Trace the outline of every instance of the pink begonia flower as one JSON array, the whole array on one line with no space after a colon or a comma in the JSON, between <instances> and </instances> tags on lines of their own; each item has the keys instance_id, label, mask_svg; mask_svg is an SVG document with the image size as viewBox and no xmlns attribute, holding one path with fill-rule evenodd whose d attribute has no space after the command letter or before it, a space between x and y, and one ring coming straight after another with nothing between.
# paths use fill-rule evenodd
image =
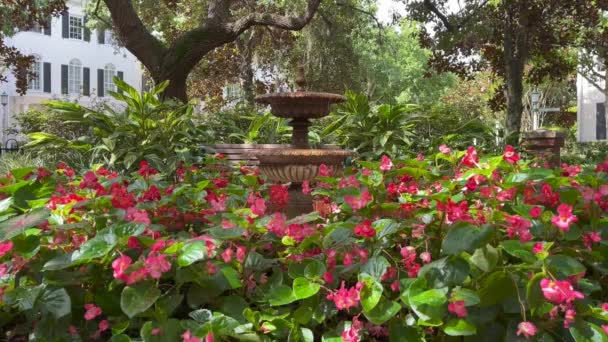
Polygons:
<instances>
[{"instance_id":1,"label":"pink begonia flower","mask_svg":"<svg viewBox=\"0 0 608 342\"><path fill-rule=\"evenodd\" d=\"M467 316L467 312L464 301L460 300L461 301L455 301L448 304L448 311L454 314L458 317L462 318Z\"/></svg>"},{"instance_id":2,"label":"pink begonia flower","mask_svg":"<svg viewBox=\"0 0 608 342\"><path fill-rule=\"evenodd\" d=\"M424 161L424 155L420 153L417 155L417 160L420 161Z\"/></svg>"},{"instance_id":3,"label":"pink begonia flower","mask_svg":"<svg viewBox=\"0 0 608 342\"><path fill-rule=\"evenodd\" d=\"M354 286L350 288L345 288L345 283L346 282L342 281L340 289L334 291L327 295L326 299L333 301L335 305L338 310L347 310L352 307L356 307L359 305L360 297L360 291L364 284L361 282L359 282Z\"/></svg>"},{"instance_id":4,"label":"pink begonia flower","mask_svg":"<svg viewBox=\"0 0 608 342\"><path fill-rule=\"evenodd\" d=\"M479 158L476 151L475 147L471 146L469 146L461 162L462 165L473 168L476 167L478 162L479 162Z\"/></svg>"},{"instance_id":5,"label":"pink begonia flower","mask_svg":"<svg viewBox=\"0 0 608 342\"><path fill-rule=\"evenodd\" d=\"M332 273L328 271L327 271L323 274L323 278L326 283L329 284L333 282L334 278Z\"/></svg>"},{"instance_id":6,"label":"pink begonia flower","mask_svg":"<svg viewBox=\"0 0 608 342\"><path fill-rule=\"evenodd\" d=\"M231 249L233 248L226 248L225 250L221 255L222 258L225 263L230 263L232 260L234 253L235 252Z\"/></svg>"},{"instance_id":7,"label":"pink begonia flower","mask_svg":"<svg viewBox=\"0 0 608 342\"><path fill-rule=\"evenodd\" d=\"M101 308L96 306L93 304L88 303L84 306L86 311L85 312L84 316L85 320L92 320L98 316L102 314L102 312Z\"/></svg>"},{"instance_id":8,"label":"pink begonia flower","mask_svg":"<svg viewBox=\"0 0 608 342\"><path fill-rule=\"evenodd\" d=\"M247 252L247 248L244 246L237 246L236 250L237 250L236 254L236 258L239 263L243 263L245 260Z\"/></svg>"},{"instance_id":9,"label":"pink begonia flower","mask_svg":"<svg viewBox=\"0 0 608 342\"><path fill-rule=\"evenodd\" d=\"M602 310L607 311L608 313L608 303L603 303L601 306Z\"/></svg>"},{"instance_id":10,"label":"pink begonia flower","mask_svg":"<svg viewBox=\"0 0 608 342\"><path fill-rule=\"evenodd\" d=\"M151 223L148 213L144 210L139 210L135 208L131 207L126 210L125 220L137 223L141 223L143 224L150 225Z\"/></svg>"},{"instance_id":11,"label":"pink begonia flower","mask_svg":"<svg viewBox=\"0 0 608 342\"><path fill-rule=\"evenodd\" d=\"M506 232L509 238L513 238L518 235L520 242L527 242L531 240L532 236L529 230L531 226L531 222L520 216L516 215L505 215L507 221L510 225L506 228Z\"/></svg>"},{"instance_id":12,"label":"pink begonia flower","mask_svg":"<svg viewBox=\"0 0 608 342\"><path fill-rule=\"evenodd\" d=\"M213 262L209 261L206 264L206 270L209 275L213 275L217 273L218 272L218 268L217 267Z\"/></svg>"},{"instance_id":13,"label":"pink begonia flower","mask_svg":"<svg viewBox=\"0 0 608 342\"><path fill-rule=\"evenodd\" d=\"M99 323L98 327L98 331L101 332L106 330L109 329L109 324L108 320L103 320Z\"/></svg>"},{"instance_id":14,"label":"pink begonia flower","mask_svg":"<svg viewBox=\"0 0 608 342\"><path fill-rule=\"evenodd\" d=\"M354 231L354 232L356 236L370 239L374 237L376 233L376 229L372 228L372 224L371 220L366 219L360 224L355 226Z\"/></svg>"},{"instance_id":15,"label":"pink begonia flower","mask_svg":"<svg viewBox=\"0 0 608 342\"><path fill-rule=\"evenodd\" d=\"M533 253L538 254L542 252L543 252L544 248L544 244L541 242L537 242L536 244L535 242L532 249Z\"/></svg>"},{"instance_id":16,"label":"pink begonia flower","mask_svg":"<svg viewBox=\"0 0 608 342\"><path fill-rule=\"evenodd\" d=\"M523 335L526 339L527 338L534 336L537 332L537 328L532 322L524 321L525 322L520 322L518 325L517 336Z\"/></svg>"},{"instance_id":17,"label":"pink begonia flower","mask_svg":"<svg viewBox=\"0 0 608 342\"><path fill-rule=\"evenodd\" d=\"M114 278L124 280L126 276L125 272L131 264L132 260L129 256L125 255L121 255L121 256L112 262L113 274Z\"/></svg>"},{"instance_id":18,"label":"pink begonia flower","mask_svg":"<svg viewBox=\"0 0 608 342\"><path fill-rule=\"evenodd\" d=\"M430 263L431 261L431 253L427 252L422 252L419 257L425 263Z\"/></svg>"},{"instance_id":19,"label":"pink begonia flower","mask_svg":"<svg viewBox=\"0 0 608 342\"><path fill-rule=\"evenodd\" d=\"M359 342L360 337L360 333L363 326L363 323L358 320L358 316L354 316L356 317L353 317L352 323L349 329L345 329L342 334L342 341L345 342Z\"/></svg>"},{"instance_id":20,"label":"pink begonia flower","mask_svg":"<svg viewBox=\"0 0 608 342\"><path fill-rule=\"evenodd\" d=\"M576 312L576 311L572 309L568 309L565 313L564 320L563 325L564 323L564 329L569 329L571 324L575 322Z\"/></svg>"},{"instance_id":21,"label":"pink begonia flower","mask_svg":"<svg viewBox=\"0 0 608 342\"><path fill-rule=\"evenodd\" d=\"M570 303L576 299L583 299L584 295L579 292L574 290L570 282L564 280L562 281L553 281L550 279L545 278L541 280L540 284L544 297L548 300L557 304Z\"/></svg>"},{"instance_id":22,"label":"pink begonia flower","mask_svg":"<svg viewBox=\"0 0 608 342\"><path fill-rule=\"evenodd\" d=\"M565 204L560 204L557 209L558 215L552 217L551 222L558 228L564 231L569 231L571 224L577 222L578 218L573 214L573 207L569 205Z\"/></svg>"},{"instance_id":23,"label":"pink begonia flower","mask_svg":"<svg viewBox=\"0 0 608 342\"><path fill-rule=\"evenodd\" d=\"M162 274L168 272L171 268L171 263L165 259L166 255L164 254L149 256L145 259L144 264L146 270L151 277L155 279L161 279Z\"/></svg>"},{"instance_id":24,"label":"pink begonia flower","mask_svg":"<svg viewBox=\"0 0 608 342\"><path fill-rule=\"evenodd\" d=\"M442 154L447 155L449 155L451 152L451 150L447 145L443 144L439 146L439 150Z\"/></svg>"},{"instance_id":25,"label":"pink begonia flower","mask_svg":"<svg viewBox=\"0 0 608 342\"><path fill-rule=\"evenodd\" d=\"M0 243L0 257L2 257L11 251L13 247L13 243L10 241L7 241Z\"/></svg>"},{"instance_id":26,"label":"pink begonia flower","mask_svg":"<svg viewBox=\"0 0 608 342\"><path fill-rule=\"evenodd\" d=\"M318 174L322 177L327 177L331 176L332 172L325 164L320 164Z\"/></svg>"},{"instance_id":27,"label":"pink begonia flower","mask_svg":"<svg viewBox=\"0 0 608 342\"><path fill-rule=\"evenodd\" d=\"M68 328L68 333L73 336L77 335L78 334L78 330L74 325L70 325Z\"/></svg>"},{"instance_id":28,"label":"pink begonia flower","mask_svg":"<svg viewBox=\"0 0 608 342\"><path fill-rule=\"evenodd\" d=\"M535 207L531 208L529 213L532 218L539 218L542 213L542 208L538 207Z\"/></svg>"},{"instance_id":29,"label":"pink begonia flower","mask_svg":"<svg viewBox=\"0 0 608 342\"><path fill-rule=\"evenodd\" d=\"M155 328L151 330L151 334L152 336L156 336L161 335L162 332L160 328Z\"/></svg>"},{"instance_id":30,"label":"pink begonia flower","mask_svg":"<svg viewBox=\"0 0 608 342\"><path fill-rule=\"evenodd\" d=\"M601 325L601 329L605 332L604 333L608 335L608 325Z\"/></svg>"},{"instance_id":31,"label":"pink begonia flower","mask_svg":"<svg viewBox=\"0 0 608 342\"><path fill-rule=\"evenodd\" d=\"M1 265L0 263L0 277L2 277L8 274L8 265L6 263L2 263Z\"/></svg>"},{"instance_id":32,"label":"pink begonia flower","mask_svg":"<svg viewBox=\"0 0 608 342\"><path fill-rule=\"evenodd\" d=\"M520 159L520 157L516 152L513 146L507 145L505 148L503 155L503 159L509 163L512 164L516 164Z\"/></svg>"},{"instance_id":33,"label":"pink begonia flower","mask_svg":"<svg viewBox=\"0 0 608 342\"><path fill-rule=\"evenodd\" d=\"M266 210L266 204L265 200L261 198L256 198L258 199L255 199L253 204L250 208L253 214L257 216L263 216Z\"/></svg>"},{"instance_id":34,"label":"pink begonia flower","mask_svg":"<svg viewBox=\"0 0 608 342\"><path fill-rule=\"evenodd\" d=\"M594 243L598 243L602 240L601 235L597 232L588 232L590 233L585 233L583 237L583 244L590 250L591 250Z\"/></svg>"},{"instance_id":35,"label":"pink begonia flower","mask_svg":"<svg viewBox=\"0 0 608 342\"><path fill-rule=\"evenodd\" d=\"M301 183L302 192L305 194L309 194L311 191L310 185L309 181L305 181Z\"/></svg>"},{"instance_id":36,"label":"pink begonia flower","mask_svg":"<svg viewBox=\"0 0 608 342\"><path fill-rule=\"evenodd\" d=\"M223 229L231 229L236 227L236 224L229 220L224 218L221 223Z\"/></svg>"},{"instance_id":37,"label":"pink begonia flower","mask_svg":"<svg viewBox=\"0 0 608 342\"><path fill-rule=\"evenodd\" d=\"M379 168L382 171L390 171L394 166L392 161L388 156L384 155L381 158L381 164Z\"/></svg>"},{"instance_id":38,"label":"pink begonia flower","mask_svg":"<svg viewBox=\"0 0 608 342\"><path fill-rule=\"evenodd\" d=\"M201 340L197 337L192 335L191 331L189 330L188 330L181 335L182 339L182 342L201 342Z\"/></svg>"},{"instance_id":39,"label":"pink begonia flower","mask_svg":"<svg viewBox=\"0 0 608 342\"><path fill-rule=\"evenodd\" d=\"M368 203L371 202L372 198L367 189L366 189L361 192L361 193L360 197L346 196L344 198L347 204L355 211L367 206Z\"/></svg>"}]
</instances>

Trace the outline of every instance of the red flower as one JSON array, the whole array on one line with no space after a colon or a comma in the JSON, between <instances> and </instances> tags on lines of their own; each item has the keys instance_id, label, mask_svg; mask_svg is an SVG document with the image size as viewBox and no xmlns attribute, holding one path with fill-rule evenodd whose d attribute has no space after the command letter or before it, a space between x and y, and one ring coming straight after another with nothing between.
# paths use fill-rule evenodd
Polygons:
<instances>
[{"instance_id":1,"label":"red flower","mask_svg":"<svg viewBox=\"0 0 608 342\"><path fill-rule=\"evenodd\" d=\"M381 164L379 168L382 171L390 171L394 166L391 159L388 156L384 155L381 158Z\"/></svg>"},{"instance_id":2,"label":"red flower","mask_svg":"<svg viewBox=\"0 0 608 342\"><path fill-rule=\"evenodd\" d=\"M288 204L289 200L289 193L286 186L280 185L273 185L270 189L270 202L275 206L277 210L284 208Z\"/></svg>"},{"instance_id":3,"label":"red flower","mask_svg":"<svg viewBox=\"0 0 608 342\"><path fill-rule=\"evenodd\" d=\"M372 199L372 197L367 190L368 189L364 189L361 193L360 197L346 196L344 196L346 203L350 205L353 210L354 211L358 210L366 206L367 206Z\"/></svg>"},{"instance_id":4,"label":"red flower","mask_svg":"<svg viewBox=\"0 0 608 342\"><path fill-rule=\"evenodd\" d=\"M584 295L579 292L574 290L570 282L566 281L553 281L549 279L543 278L540 283L541 289L545 298L548 300L557 304L570 303L577 299L583 299Z\"/></svg>"},{"instance_id":5,"label":"red flower","mask_svg":"<svg viewBox=\"0 0 608 342\"><path fill-rule=\"evenodd\" d=\"M597 232L588 232L590 233L585 233L583 237L583 242L586 247L590 250L591 250L594 243L598 243L602 240L601 235Z\"/></svg>"},{"instance_id":6,"label":"red flower","mask_svg":"<svg viewBox=\"0 0 608 342\"><path fill-rule=\"evenodd\" d=\"M535 207L531 208L529 213L532 218L539 218L542 213L542 208L538 207Z\"/></svg>"},{"instance_id":7,"label":"red flower","mask_svg":"<svg viewBox=\"0 0 608 342\"><path fill-rule=\"evenodd\" d=\"M135 206L136 202L134 198L133 194L129 193L126 187L121 186L119 183L113 183L110 188L110 193L112 197L111 199L112 207L117 208L126 209Z\"/></svg>"},{"instance_id":8,"label":"red flower","mask_svg":"<svg viewBox=\"0 0 608 342\"><path fill-rule=\"evenodd\" d=\"M325 164L320 164L319 168L318 175L322 177L327 177L331 176L332 172Z\"/></svg>"},{"instance_id":9,"label":"red flower","mask_svg":"<svg viewBox=\"0 0 608 342\"><path fill-rule=\"evenodd\" d=\"M518 235L520 242L527 242L531 240L532 236L529 230L531 226L531 222L517 215L506 215L506 221L510 224L506 229L507 234L511 239Z\"/></svg>"},{"instance_id":10,"label":"red flower","mask_svg":"<svg viewBox=\"0 0 608 342\"><path fill-rule=\"evenodd\" d=\"M557 209L558 215L552 217L551 221L555 226L564 231L569 231L571 224L577 222L578 218L573 214L573 207L569 205L565 204L560 204Z\"/></svg>"},{"instance_id":11,"label":"red flower","mask_svg":"<svg viewBox=\"0 0 608 342\"><path fill-rule=\"evenodd\" d=\"M263 216L265 212L266 208L266 204L264 199L262 198L256 198L250 208L253 214L257 216Z\"/></svg>"},{"instance_id":12,"label":"red flower","mask_svg":"<svg viewBox=\"0 0 608 342\"><path fill-rule=\"evenodd\" d=\"M114 271L113 274L114 278L123 280L123 282L126 278L126 274L125 273L128 268L131 264L132 260L129 256L125 255L121 255L121 256L112 262L112 267Z\"/></svg>"},{"instance_id":13,"label":"red flower","mask_svg":"<svg viewBox=\"0 0 608 342\"><path fill-rule=\"evenodd\" d=\"M354 316L356 317L353 317L352 323L349 329L345 329L342 334L342 341L345 342L358 342L360 337L361 330L363 326L363 323L358 320L358 316Z\"/></svg>"},{"instance_id":14,"label":"red flower","mask_svg":"<svg viewBox=\"0 0 608 342\"><path fill-rule=\"evenodd\" d=\"M544 251L544 244L539 242L534 244L532 249L533 253L538 254Z\"/></svg>"},{"instance_id":15,"label":"red flower","mask_svg":"<svg viewBox=\"0 0 608 342\"><path fill-rule=\"evenodd\" d=\"M455 301L448 304L448 311L454 314L458 317L462 318L467 316L467 312L464 301L460 300L461 301Z\"/></svg>"},{"instance_id":16,"label":"red flower","mask_svg":"<svg viewBox=\"0 0 608 342\"><path fill-rule=\"evenodd\" d=\"M473 168L474 167L476 167L478 162L479 162L479 158L476 151L475 147L471 146L469 146L461 162L462 165Z\"/></svg>"},{"instance_id":17,"label":"red flower","mask_svg":"<svg viewBox=\"0 0 608 342\"><path fill-rule=\"evenodd\" d=\"M447 145L443 144L439 146L439 150L442 154L449 155L451 152L451 150Z\"/></svg>"},{"instance_id":18,"label":"red flower","mask_svg":"<svg viewBox=\"0 0 608 342\"><path fill-rule=\"evenodd\" d=\"M10 241L7 241L0 243L0 258L2 257L11 251L13 247L13 243Z\"/></svg>"},{"instance_id":19,"label":"red flower","mask_svg":"<svg viewBox=\"0 0 608 342\"><path fill-rule=\"evenodd\" d=\"M503 159L509 163L512 164L518 163L516 162L520 160L520 157L516 152L513 146L507 145L505 148L503 155Z\"/></svg>"},{"instance_id":20,"label":"red flower","mask_svg":"<svg viewBox=\"0 0 608 342\"><path fill-rule=\"evenodd\" d=\"M85 304L85 311L86 309L84 316L85 320L92 320L96 317L102 314L102 312L101 308L89 303L90 304Z\"/></svg>"},{"instance_id":21,"label":"red flower","mask_svg":"<svg viewBox=\"0 0 608 342\"><path fill-rule=\"evenodd\" d=\"M150 166L148 162L144 160L143 159L140 163L140 167L137 173L143 177L147 177L151 175L157 174L158 172L157 170Z\"/></svg>"},{"instance_id":22,"label":"red flower","mask_svg":"<svg viewBox=\"0 0 608 342\"><path fill-rule=\"evenodd\" d=\"M160 279L163 273L168 272L171 268L171 263L165 259L166 255L164 253L159 255L149 256L145 259L144 266L147 272L152 278L156 279Z\"/></svg>"},{"instance_id":23,"label":"red flower","mask_svg":"<svg viewBox=\"0 0 608 342\"><path fill-rule=\"evenodd\" d=\"M161 194L159 190L155 185L151 185L148 190L145 191L142 196L141 200L144 201L153 201L160 200L161 198Z\"/></svg>"},{"instance_id":24,"label":"red flower","mask_svg":"<svg viewBox=\"0 0 608 342\"><path fill-rule=\"evenodd\" d=\"M523 337L528 338L533 336L537 333L537 329L535 325L533 323L526 321L522 322L521 321L518 325L517 336L523 335Z\"/></svg>"},{"instance_id":25,"label":"red flower","mask_svg":"<svg viewBox=\"0 0 608 342\"><path fill-rule=\"evenodd\" d=\"M221 256L224 262L226 263L230 263L232 260L234 253L235 252L231 249L233 248L227 248L221 254Z\"/></svg>"},{"instance_id":26,"label":"red flower","mask_svg":"<svg viewBox=\"0 0 608 342\"><path fill-rule=\"evenodd\" d=\"M358 282L354 287L349 288L345 288L345 283L346 282L342 281L340 289L334 291L327 295L327 299L334 301L335 306L339 310L347 310L352 307L356 307L359 305L360 295L360 291L364 284L362 282Z\"/></svg>"},{"instance_id":27,"label":"red flower","mask_svg":"<svg viewBox=\"0 0 608 342\"><path fill-rule=\"evenodd\" d=\"M361 237L368 238L370 239L374 237L376 233L376 229L372 228L372 223L371 221L366 219L359 225L355 225L354 231L355 235Z\"/></svg>"},{"instance_id":28,"label":"red flower","mask_svg":"<svg viewBox=\"0 0 608 342\"><path fill-rule=\"evenodd\" d=\"M201 339L200 339L195 336L193 336L190 330L188 330L181 335L182 339L182 342L201 342Z\"/></svg>"}]
</instances>

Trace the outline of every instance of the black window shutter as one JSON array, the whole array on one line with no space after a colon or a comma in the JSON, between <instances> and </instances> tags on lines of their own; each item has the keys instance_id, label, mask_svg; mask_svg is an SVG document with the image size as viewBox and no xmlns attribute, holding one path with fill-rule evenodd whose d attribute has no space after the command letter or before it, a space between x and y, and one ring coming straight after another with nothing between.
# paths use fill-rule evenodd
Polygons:
<instances>
[{"instance_id":1,"label":"black window shutter","mask_svg":"<svg viewBox=\"0 0 608 342\"><path fill-rule=\"evenodd\" d=\"M103 29L97 29L98 43L101 44L105 44L105 30Z\"/></svg>"},{"instance_id":2,"label":"black window shutter","mask_svg":"<svg viewBox=\"0 0 608 342\"><path fill-rule=\"evenodd\" d=\"M51 93L51 64L47 62L43 62L43 91L46 93Z\"/></svg>"},{"instance_id":3,"label":"black window shutter","mask_svg":"<svg viewBox=\"0 0 608 342\"><path fill-rule=\"evenodd\" d=\"M50 36L51 36L52 28L51 30L52 21L52 17L49 16L47 19L46 26L44 28L44 34Z\"/></svg>"},{"instance_id":4,"label":"black window shutter","mask_svg":"<svg viewBox=\"0 0 608 342\"><path fill-rule=\"evenodd\" d=\"M65 38L69 38L69 12L66 11L62 13L62 37Z\"/></svg>"},{"instance_id":5,"label":"black window shutter","mask_svg":"<svg viewBox=\"0 0 608 342\"><path fill-rule=\"evenodd\" d=\"M83 69L83 95L86 96L90 96L90 69L86 67L84 68Z\"/></svg>"},{"instance_id":6,"label":"black window shutter","mask_svg":"<svg viewBox=\"0 0 608 342\"><path fill-rule=\"evenodd\" d=\"M600 103L596 103L596 139L599 140L605 140L607 136L606 117L606 115L605 106L603 102L598 102Z\"/></svg>"},{"instance_id":7,"label":"black window shutter","mask_svg":"<svg viewBox=\"0 0 608 342\"><path fill-rule=\"evenodd\" d=\"M61 93L64 94L68 94L68 65L61 65Z\"/></svg>"},{"instance_id":8,"label":"black window shutter","mask_svg":"<svg viewBox=\"0 0 608 342\"><path fill-rule=\"evenodd\" d=\"M104 97L104 70L102 69L98 69L97 72L97 80L98 96L100 97Z\"/></svg>"},{"instance_id":9,"label":"black window shutter","mask_svg":"<svg viewBox=\"0 0 608 342\"><path fill-rule=\"evenodd\" d=\"M122 71L118 71L117 73L117 77L121 80L124 80L124 73ZM122 94L122 92L119 88L117 92Z\"/></svg>"},{"instance_id":10,"label":"black window shutter","mask_svg":"<svg viewBox=\"0 0 608 342\"><path fill-rule=\"evenodd\" d=\"M85 16L83 20L84 31L83 35L83 39L88 42L89 41L90 41L91 32L89 28L87 26L87 17Z\"/></svg>"}]
</instances>

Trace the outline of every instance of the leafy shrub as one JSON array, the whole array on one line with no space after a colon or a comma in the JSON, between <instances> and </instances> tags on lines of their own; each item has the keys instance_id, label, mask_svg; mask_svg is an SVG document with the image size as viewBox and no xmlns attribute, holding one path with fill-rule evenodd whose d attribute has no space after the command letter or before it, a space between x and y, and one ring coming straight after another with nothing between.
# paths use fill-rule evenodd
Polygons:
<instances>
[{"instance_id":1,"label":"leafy shrub","mask_svg":"<svg viewBox=\"0 0 608 342\"><path fill-rule=\"evenodd\" d=\"M31 339L51 341L88 339L165 341L236 340L259 341L424 341L441 341L464 336L476 340L515 340L520 339L606 341L608 309L606 294L607 259L608 161L588 170L574 167L553 170L529 167L510 147L502 156L479 157L473 148L456 153L443 146L442 152L414 160L366 162L339 178L324 175L313 188L318 212L289 220L271 210L285 204L286 189L261 180L252 169L231 170L213 158L203 167L180 165L170 178L142 160L138 172L120 175L99 167L79 175L63 164L55 170L19 169L1 180L0 265L0 326L10 341L28 335Z\"/></svg>"},{"instance_id":2,"label":"leafy shrub","mask_svg":"<svg viewBox=\"0 0 608 342\"><path fill-rule=\"evenodd\" d=\"M163 171L174 170L180 161L188 159L202 149L202 142L209 140L204 133L195 123L193 117L193 107L189 104L161 102L157 96L168 86L168 82L161 83L148 92L141 93L118 78L113 78L119 92L108 92L123 105L118 110L105 104L102 110L86 108L76 103L56 101L47 102L46 106L66 124L74 124L89 128L92 132L77 139L67 139L47 131L32 133L27 136L32 140L25 147L58 151L65 149L91 152L94 160L101 160L113 168L126 171L136 169L139 162L145 159Z\"/></svg>"}]
</instances>

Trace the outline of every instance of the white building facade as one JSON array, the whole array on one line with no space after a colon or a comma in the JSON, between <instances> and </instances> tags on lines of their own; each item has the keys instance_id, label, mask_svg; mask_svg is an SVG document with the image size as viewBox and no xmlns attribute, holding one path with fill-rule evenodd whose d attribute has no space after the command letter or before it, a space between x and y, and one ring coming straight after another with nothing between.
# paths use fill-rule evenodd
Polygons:
<instances>
[{"instance_id":1,"label":"white building facade","mask_svg":"<svg viewBox=\"0 0 608 342\"><path fill-rule=\"evenodd\" d=\"M142 84L142 69L136 58L124 48L118 47L114 42L111 32L100 30L89 30L86 26L86 16L84 12L85 0L68 1L69 9L59 17L50 18L49 28L36 28L18 33L6 40L7 45L16 47L22 53L35 56L36 60L31 69L37 76L30 78L26 95L19 95L16 90L14 75L8 70L4 71L8 78L8 82L0 84L0 93L8 93L8 103L3 109L2 132L13 126L15 114L32 109L44 102L53 99L65 99L87 105L103 101L111 101L107 92L116 89L112 79L115 75L140 91Z\"/></svg>"},{"instance_id":2,"label":"white building facade","mask_svg":"<svg viewBox=\"0 0 608 342\"><path fill-rule=\"evenodd\" d=\"M605 81L598 79L595 85L580 73L577 76L577 125L578 129L577 136L579 142L604 141L607 139L608 124L606 114L605 102L606 98L604 92L597 87L605 87ZM598 68L597 73L605 74L606 71Z\"/></svg>"}]
</instances>

